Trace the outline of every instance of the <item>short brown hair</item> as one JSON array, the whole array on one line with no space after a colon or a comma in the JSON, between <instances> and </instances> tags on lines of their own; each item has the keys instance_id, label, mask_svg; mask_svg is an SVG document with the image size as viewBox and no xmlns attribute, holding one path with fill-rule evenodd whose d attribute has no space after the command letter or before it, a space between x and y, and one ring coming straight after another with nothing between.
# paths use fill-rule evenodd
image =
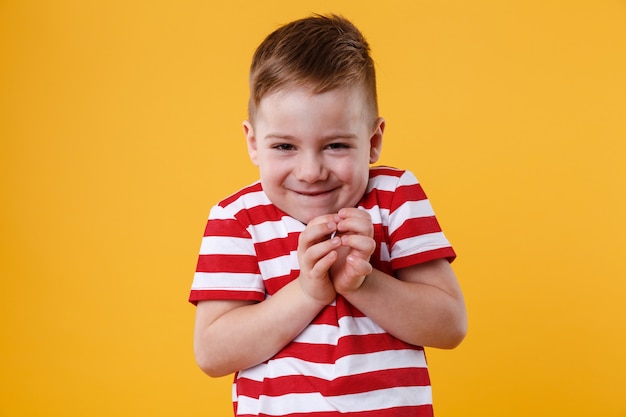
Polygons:
<instances>
[{"instance_id":1,"label":"short brown hair","mask_svg":"<svg viewBox=\"0 0 626 417\"><path fill-rule=\"evenodd\" d=\"M262 98L287 86L310 86L313 93L322 93L343 86L362 85L372 109L373 117L378 117L378 111L374 62L370 55L369 45L360 31L348 19L335 15L315 15L291 22L279 28L266 37L254 54L250 71L250 83L249 118L252 119Z\"/></svg>"}]
</instances>

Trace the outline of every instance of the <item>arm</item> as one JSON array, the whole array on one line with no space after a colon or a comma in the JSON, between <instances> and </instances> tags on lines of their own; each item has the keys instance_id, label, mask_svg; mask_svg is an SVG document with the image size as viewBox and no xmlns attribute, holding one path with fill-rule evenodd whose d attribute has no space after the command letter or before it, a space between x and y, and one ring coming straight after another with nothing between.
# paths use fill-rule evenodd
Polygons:
<instances>
[{"instance_id":1,"label":"arm","mask_svg":"<svg viewBox=\"0 0 626 417\"><path fill-rule=\"evenodd\" d=\"M204 372L211 376L222 376L254 366L272 357L304 330L320 311L334 299L336 294L328 274L329 268L337 258L336 250L341 244L339 238L328 239L329 234L335 230L336 225L332 222L333 216L319 218L311 222L300 235L298 249L298 256L301 269L299 278L286 285L271 297L261 302L226 300L214 300L198 302L194 334L194 349L197 363Z\"/></svg>"},{"instance_id":2,"label":"arm","mask_svg":"<svg viewBox=\"0 0 626 417\"><path fill-rule=\"evenodd\" d=\"M376 270L366 276L361 286L355 291L345 294L346 299L389 333L406 342L416 345L440 348L454 348L464 339L467 329L467 315L461 290L454 273L447 260L439 259L399 270L398 279Z\"/></svg>"},{"instance_id":3,"label":"arm","mask_svg":"<svg viewBox=\"0 0 626 417\"><path fill-rule=\"evenodd\" d=\"M194 350L197 363L204 372L213 377L222 376L254 366L272 357L299 334L313 319L322 308L319 304L309 299L301 289L298 281L293 281L270 298L262 302L223 300L200 301L197 305L194 335Z\"/></svg>"},{"instance_id":4,"label":"arm","mask_svg":"<svg viewBox=\"0 0 626 417\"><path fill-rule=\"evenodd\" d=\"M373 228L368 214L361 210L353 209L342 209L339 214L338 230L342 235L342 247L339 251L340 257L331 270L333 282L337 292L344 296L347 300L389 333L406 342L416 345L443 348L454 348L464 339L467 329L467 317L462 293L454 273L447 260L439 259L398 270L395 278L378 270L366 269L375 246L373 238Z\"/></svg>"}]
</instances>

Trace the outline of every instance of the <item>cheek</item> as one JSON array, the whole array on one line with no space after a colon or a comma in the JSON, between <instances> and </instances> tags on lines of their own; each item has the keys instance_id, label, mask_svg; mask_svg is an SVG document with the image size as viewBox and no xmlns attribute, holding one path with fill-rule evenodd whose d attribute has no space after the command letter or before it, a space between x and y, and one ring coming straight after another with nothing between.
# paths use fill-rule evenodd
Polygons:
<instances>
[{"instance_id":1,"label":"cheek","mask_svg":"<svg viewBox=\"0 0 626 417\"><path fill-rule=\"evenodd\" d=\"M343 164L335 170L335 174L340 181L345 184L349 184L353 188L358 189L362 188L366 185L369 180L369 164L359 168L356 168L354 163L346 163Z\"/></svg>"},{"instance_id":2,"label":"cheek","mask_svg":"<svg viewBox=\"0 0 626 417\"><path fill-rule=\"evenodd\" d=\"M342 161L337 161L333 166L333 170L336 176L341 179L345 183L362 183L364 178L366 182L369 177L369 160L363 159L360 154L360 157Z\"/></svg>"},{"instance_id":3,"label":"cheek","mask_svg":"<svg viewBox=\"0 0 626 417\"><path fill-rule=\"evenodd\" d=\"M337 166L334 170L336 176L344 183L353 183L356 178L354 170L350 163L342 163Z\"/></svg>"},{"instance_id":4,"label":"cheek","mask_svg":"<svg viewBox=\"0 0 626 417\"><path fill-rule=\"evenodd\" d=\"M263 181L271 184L282 183L289 173L289 171L285 164L267 162L261 165L260 174Z\"/></svg>"}]
</instances>

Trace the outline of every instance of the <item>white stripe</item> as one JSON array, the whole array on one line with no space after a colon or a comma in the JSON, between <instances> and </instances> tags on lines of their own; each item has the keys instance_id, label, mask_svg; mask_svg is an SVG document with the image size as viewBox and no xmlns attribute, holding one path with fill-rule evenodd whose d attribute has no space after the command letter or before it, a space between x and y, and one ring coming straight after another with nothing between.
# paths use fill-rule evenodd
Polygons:
<instances>
[{"instance_id":1,"label":"white stripe","mask_svg":"<svg viewBox=\"0 0 626 417\"><path fill-rule=\"evenodd\" d=\"M223 220L232 219L233 219L232 215L226 211L223 207L219 206L213 206L210 211L209 219Z\"/></svg>"},{"instance_id":2,"label":"white stripe","mask_svg":"<svg viewBox=\"0 0 626 417\"><path fill-rule=\"evenodd\" d=\"M207 236L202 239L200 251L200 255L212 254L227 255L253 255L255 254L251 239L223 236Z\"/></svg>"},{"instance_id":3,"label":"white stripe","mask_svg":"<svg viewBox=\"0 0 626 417\"><path fill-rule=\"evenodd\" d=\"M355 412L373 410L378 410L392 407L407 406L418 406L432 403L432 392L430 386L411 386L409 387L397 387L361 393L331 397L328 400L332 403L335 408L344 412Z\"/></svg>"},{"instance_id":4,"label":"white stripe","mask_svg":"<svg viewBox=\"0 0 626 417\"><path fill-rule=\"evenodd\" d=\"M411 171L404 171L400 178L399 178L397 183L397 187L409 185L409 186L421 183L419 181Z\"/></svg>"},{"instance_id":5,"label":"white stripe","mask_svg":"<svg viewBox=\"0 0 626 417\"><path fill-rule=\"evenodd\" d=\"M259 382L266 378L275 378L296 375L311 376L328 380L332 380L339 377L384 370L412 367L426 368L427 366L423 350L401 350L384 351L364 354L354 354L340 358L333 364L312 363L296 358L287 357L271 360L240 372L239 376Z\"/></svg>"},{"instance_id":6,"label":"white stripe","mask_svg":"<svg viewBox=\"0 0 626 417\"><path fill-rule=\"evenodd\" d=\"M284 223L281 219L277 221L268 221L255 225L249 227L249 232L253 237L254 241L259 243L268 241L273 240L279 238L283 238L287 236L287 231Z\"/></svg>"},{"instance_id":7,"label":"white stripe","mask_svg":"<svg viewBox=\"0 0 626 417\"><path fill-rule=\"evenodd\" d=\"M260 275L256 274L232 273L221 272L219 273L195 272L191 290L216 290L239 291L255 291L265 293L265 289L263 285Z\"/></svg>"},{"instance_id":8,"label":"white stripe","mask_svg":"<svg viewBox=\"0 0 626 417\"><path fill-rule=\"evenodd\" d=\"M290 273L293 266L291 263L292 255L287 255L278 257L259 262L258 264L262 275L267 279L287 275Z\"/></svg>"},{"instance_id":9,"label":"white stripe","mask_svg":"<svg viewBox=\"0 0 626 417\"><path fill-rule=\"evenodd\" d=\"M380 245L380 260L384 262L390 262L391 258L390 255L389 248L386 242L381 242Z\"/></svg>"},{"instance_id":10,"label":"white stripe","mask_svg":"<svg viewBox=\"0 0 626 417\"><path fill-rule=\"evenodd\" d=\"M288 216L284 216L282 219L283 223L284 224L286 228L288 233L298 232L302 232L305 229L306 225L292 217Z\"/></svg>"},{"instance_id":11,"label":"white stripe","mask_svg":"<svg viewBox=\"0 0 626 417\"><path fill-rule=\"evenodd\" d=\"M337 345L339 339L344 336L357 335L382 334L384 330L367 317L354 317L344 316L339 321L339 326L323 324L310 324L294 341L301 343Z\"/></svg>"},{"instance_id":12,"label":"white stripe","mask_svg":"<svg viewBox=\"0 0 626 417\"><path fill-rule=\"evenodd\" d=\"M322 324L310 324L307 328L294 339L295 342L313 344L321 344L336 345L339 337L339 330L337 326Z\"/></svg>"},{"instance_id":13,"label":"white stripe","mask_svg":"<svg viewBox=\"0 0 626 417\"><path fill-rule=\"evenodd\" d=\"M384 223L382 219L388 218L390 210L386 208L382 208L376 205L368 209L361 206L359 208L369 213L372 220L372 223L376 224L380 224Z\"/></svg>"},{"instance_id":14,"label":"white stripe","mask_svg":"<svg viewBox=\"0 0 626 417\"><path fill-rule=\"evenodd\" d=\"M450 246L442 231L441 232L432 233L409 238L398 241L393 247L392 252L392 258L402 257L448 247Z\"/></svg>"},{"instance_id":15,"label":"white stripe","mask_svg":"<svg viewBox=\"0 0 626 417\"><path fill-rule=\"evenodd\" d=\"M344 412L355 412L373 410L378 410L392 407L407 406L418 406L432 403L432 391L430 386L412 386L408 387L397 387L361 393L338 396L328 398L335 408Z\"/></svg>"},{"instance_id":16,"label":"white stripe","mask_svg":"<svg viewBox=\"0 0 626 417\"><path fill-rule=\"evenodd\" d=\"M380 334L384 333L384 330L368 317L360 317L344 316L339 319L339 325L343 335L359 335L376 334Z\"/></svg>"},{"instance_id":17,"label":"white stripe","mask_svg":"<svg viewBox=\"0 0 626 417\"><path fill-rule=\"evenodd\" d=\"M376 371L412 367L427 368L424 352L421 350L405 349L407 350L397 350L385 351L363 354L356 354L340 358L336 363L335 374L345 376Z\"/></svg>"},{"instance_id":18,"label":"white stripe","mask_svg":"<svg viewBox=\"0 0 626 417\"><path fill-rule=\"evenodd\" d=\"M378 190L387 191L394 191L397 189L398 183L401 177L394 176L390 175L377 175L374 179L369 181L368 186L366 192L370 192L374 187Z\"/></svg>"},{"instance_id":19,"label":"white stripe","mask_svg":"<svg viewBox=\"0 0 626 417\"><path fill-rule=\"evenodd\" d=\"M398 387L361 393L329 397L323 397L320 393L288 394L276 397L262 396L257 400L253 398L241 396L238 399L238 411L242 414L256 414L258 409L262 409L265 413L278 416L298 413L325 412L337 411L342 412L357 412L386 409L391 407L406 406L417 406L431 404L432 400L432 391L430 386L413 386L411 387Z\"/></svg>"},{"instance_id":20,"label":"white stripe","mask_svg":"<svg viewBox=\"0 0 626 417\"><path fill-rule=\"evenodd\" d=\"M285 216L276 221L268 221L255 225L249 227L249 232L253 237L255 242L261 243L279 238L283 238L287 237L289 233L300 232L305 229L305 225L298 221L290 217Z\"/></svg>"},{"instance_id":21,"label":"white stripe","mask_svg":"<svg viewBox=\"0 0 626 417\"><path fill-rule=\"evenodd\" d=\"M248 192L242 195L237 199L232 202L224 208L230 211L234 210L237 211L241 209L248 209L252 207L272 204L266 194L262 191L256 191L254 192Z\"/></svg>"},{"instance_id":22,"label":"white stripe","mask_svg":"<svg viewBox=\"0 0 626 417\"><path fill-rule=\"evenodd\" d=\"M237 410L239 415L258 415L261 410L265 414L279 416L288 415L294 413L304 413L316 411L318 412L329 411L335 411L329 402L324 399L320 393L306 393L302 394L288 394L276 397L270 397L262 395L257 401L257 399L244 396L239 396L237 400Z\"/></svg>"},{"instance_id":23,"label":"white stripe","mask_svg":"<svg viewBox=\"0 0 626 417\"><path fill-rule=\"evenodd\" d=\"M408 201L404 203L397 209L393 213L390 218L389 231L390 235L401 227L405 220L424 217L434 216L434 212L430 203L429 200L420 200L418 201Z\"/></svg>"}]
</instances>

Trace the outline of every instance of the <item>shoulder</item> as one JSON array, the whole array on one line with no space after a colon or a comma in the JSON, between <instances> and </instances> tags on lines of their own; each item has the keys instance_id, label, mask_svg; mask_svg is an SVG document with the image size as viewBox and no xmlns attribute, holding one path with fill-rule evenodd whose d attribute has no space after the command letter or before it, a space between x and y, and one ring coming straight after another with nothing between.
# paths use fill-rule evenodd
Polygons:
<instances>
[{"instance_id":1,"label":"shoulder","mask_svg":"<svg viewBox=\"0 0 626 417\"><path fill-rule=\"evenodd\" d=\"M302 224L288 215L273 204L263 190L260 180L245 187L225 198L212 207L209 218L209 224L214 223L218 228L222 224L228 224L235 228L245 230L246 235L251 235L255 239L264 239L277 233L275 229L294 228L299 230Z\"/></svg>"},{"instance_id":2,"label":"shoulder","mask_svg":"<svg viewBox=\"0 0 626 417\"><path fill-rule=\"evenodd\" d=\"M369 176L369 180L365 196L377 195L381 196L388 194L388 198L395 197L400 197L405 194L419 196L418 198L425 198L421 185L413 173L407 170L383 166L370 168Z\"/></svg>"},{"instance_id":3,"label":"shoulder","mask_svg":"<svg viewBox=\"0 0 626 417\"><path fill-rule=\"evenodd\" d=\"M427 197L415 175L411 172L407 170L382 166L370 168L370 176L366 192L360 204L366 208L378 207L379 209L388 210L392 213L409 202L421 201L426 202L428 201Z\"/></svg>"},{"instance_id":4,"label":"shoulder","mask_svg":"<svg viewBox=\"0 0 626 417\"><path fill-rule=\"evenodd\" d=\"M391 191L395 190L398 187L404 185L418 184L419 182L413 173L408 170L385 166L370 167L369 175L368 192L375 189Z\"/></svg>"},{"instance_id":5,"label":"shoulder","mask_svg":"<svg viewBox=\"0 0 626 417\"><path fill-rule=\"evenodd\" d=\"M260 180L241 189L218 202L211 210L211 218L220 217L235 218L245 223L249 222L252 224L264 221L279 219L283 214L272 203L264 192Z\"/></svg>"},{"instance_id":6,"label":"shoulder","mask_svg":"<svg viewBox=\"0 0 626 417\"><path fill-rule=\"evenodd\" d=\"M220 207L228 211L269 203L269 201L262 188L260 181L258 181L247 186L228 196L217 203L215 207Z\"/></svg>"}]
</instances>

